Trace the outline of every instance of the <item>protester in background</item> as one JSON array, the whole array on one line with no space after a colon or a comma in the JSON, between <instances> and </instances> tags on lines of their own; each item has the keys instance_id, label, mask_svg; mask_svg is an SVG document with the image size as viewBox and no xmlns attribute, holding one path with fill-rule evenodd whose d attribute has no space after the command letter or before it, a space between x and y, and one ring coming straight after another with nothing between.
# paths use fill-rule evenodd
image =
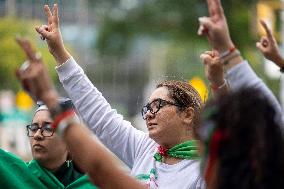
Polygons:
<instances>
[{"instance_id":1,"label":"protester in background","mask_svg":"<svg viewBox=\"0 0 284 189\"><path fill-rule=\"evenodd\" d=\"M57 64L57 70L61 82L88 127L99 137L101 141L125 163L131 168L131 174L139 179L143 182L150 188L158 188L169 189L177 188L181 189L186 188L203 188L203 181L200 175L196 142L193 136L193 128L195 127L199 117L202 104L200 96L196 90L186 82L178 81L166 81L159 84L156 89L151 95L147 104L142 108L142 115L146 122L149 134L140 131L135 128L112 108L102 95L89 80L80 67L66 50L63 43L59 27L58 8L55 4L52 14L48 6L44 7L48 20L48 25L35 28L38 32L47 42L49 50L56 60Z\"/></svg>"},{"instance_id":2,"label":"protester in background","mask_svg":"<svg viewBox=\"0 0 284 189\"><path fill-rule=\"evenodd\" d=\"M49 188L97 188L91 184L87 176L79 170L72 160L72 155L68 151L67 147L65 143L54 131L52 127L53 120L50 116L50 113L46 105L39 103L39 106L36 111L31 124L27 126L27 134L30 139L31 150L33 156L33 160L28 163L28 167L35 175L40 180ZM63 98L59 98L58 103L65 108L73 108L73 102L69 99Z\"/></svg>"},{"instance_id":3,"label":"protester in background","mask_svg":"<svg viewBox=\"0 0 284 189\"><path fill-rule=\"evenodd\" d=\"M196 132L198 137L203 145L203 150L202 167L208 189L260 189L258 188L268 189L272 188L276 189L280 189L284 187L284 165L283 161L284 155L284 143L280 123L274 118L277 114L270 102L262 92L256 89L247 88L220 96L219 96L205 106L200 127Z\"/></svg>"},{"instance_id":4,"label":"protester in background","mask_svg":"<svg viewBox=\"0 0 284 189\"><path fill-rule=\"evenodd\" d=\"M220 0L207 0L208 7L209 13L209 17L203 17L199 18L200 26L198 32L199 35L205 35L213 49L219 53L218 57L220 61L223 65L225 74L225 78L224 82L227 82L230 88L230 90L235 91L241 88L255 88L262 92L267 98L275 109L277 114L277 118L283 126L284 119L281 106L273 94L268 88L265 84L255 73L252 69L247 61L243 59L239 51L235 46L232 41L229 31L228 26ZM211 56L206 56L209 62L213 57ZM215 87L218 88L222 85Z\"/></svg>"},{"instance_id":5,"label":"protester in background","mask_svg":"<svg viewBox=\"0 0 284 189\"><path fill-rule=\"evenodd\" d=\"M195 132L197 137L200 141L203 156L202 160L201 167L208 189L237 188L249 189L252 188L283 188L284 184L283 178L284 174L284 165L283 161L284 151L284 141L281 130L282 125L280 121L276 119L279 115L274 107L267 98L262 91L254 88L242 88L232 93L221 88L213 100L208 102L203 111L201 124ZM206 51L202 56L207 71L206 74L210 82L215 81L222 80L223 76L222 69L223 65L217 55L214 56L214 52Z\"/></svg>"},{"instance_id":6,"label":"protester in background","mask_svg":"<svg viewBox=\"0 0 284 189\"><path fill-rule=\"evenodd\" d=\"M281 55L277 42L274 37L271 30L268 27L266 23L262 20L260 20L261 25L264 29L266 33L266 36L262 36L259 42L256 43L256 46L264 56L266 59L270 60L280 67L280 71L283 72L284 72L284 60L282 56Z\"/></svg>"},{"instance_id":7,"label":"protester in background","mask_svg":"<svg viewBox=\"0 0 284 189\"><path fill-rule=\"evenodd\" d=\"M2 179L0 182L1 188L18 188L25 189L36 188L34 189L43 188L68 188L72 189L87 188L97 188L91 184L87 176L82 173L74 164L68 155L70 155L67 150L66 144L63 141L54 131L51 126L53 121L50 117L50 113L45 105L41 104L37 109L32 120L31 124L27 126L27 134L30 139L30 143L32 152L33 160L27 163L10 153L0 150L0 175ZM57 102L65 107L73 107L71 100L61 99Z\"/></svg>"},{"instance_id":8,"label":"protester in background","mask_svg":"<svg viewBox=\"0 0 284 189\"><path fill-rule=\"evenodd\" d=\"M93 136L90 133L80 122L77 117L73 107L69 106L65 106L57 101L58 97L57 91L54 88L47 71L41 59L35 54L28 40L22 39L17 40L25 52L29 63L17 71L17 75L23 86L34 98L42 100L45 103L49 110L51 118L46 114L41 116L48 119L44 121L37 119L33 119L36 124L28 126L29 130L29 136L33 136L34 140L30 140L34 147L33 154L37 157L38 161L47 160L47 166L52 170L55 164L60 165L60 163L56 163L54 158L53 162L47 155L58 159L58 161L66 158L67 154L65 145L58 136L61 136L66 141L67 147L76 163L80 168L88 174L92 182L100 188L112 189L115 188L120 189L125 189L130 187L134 189L139 189L146 188L137 181L129 176L116 165L116 162L109 151ZM37 141L37 138L44 135L48 138L54 136L58 142L58 144L45 142L45 146L50 148L50 152L43 147L43 141ZM66 173L71 176L70 173L77 173L72 170L70 171L67 170L68 162L64 169L59 172L62 173ZM67 187L79 188L80 184L79 179ZM38 122L49 126L46 128L36 128ZM67 181L73 179L73 177L67 179L63 174L61 180ZM91 187L90 185L84 186L82 185L83 188ZM40 174L40 178L44 183L44 180ZM45 173L50 176L51 173Z\"/></svg>"},{"instance_id":9,"label":"protester in background","mask_svg":"<svg viewBox=\"0 0 284 189\"><path fill-rule=\"evenodd\" d=\"M217 53L211 52L204 53L201 57L205 63L205 68L211 70L207 76L210 81L221 81L224 76L221 70L224 69L225 73L225 77L230 87L231 92L229 93L216 96L216 100L211 102L204 108L203 117L200 128L196 132L203 145L201 146L203 157L202 168L207 187L211 189L234 188L283 188L283 176L284 172L283 157L283 138L281 130L283 129L283 118L280 105L267 87L256 75L234 46L230 37L227 22L221 4L219 0L208 0L208 5L210 17L203 17L199 19L200 23L199 33L207 36L209 42ZM211 72L215 65L215 72Z\"/></svg>"}]
</instances>

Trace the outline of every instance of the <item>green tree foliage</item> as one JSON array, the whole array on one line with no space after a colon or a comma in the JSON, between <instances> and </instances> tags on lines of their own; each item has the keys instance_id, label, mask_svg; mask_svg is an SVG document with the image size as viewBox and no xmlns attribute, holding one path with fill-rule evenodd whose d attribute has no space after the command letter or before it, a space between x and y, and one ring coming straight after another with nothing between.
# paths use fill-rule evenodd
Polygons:
<instances>
[{"instance_id":1,"label":"green tree foliage","mask_svg":"<svg viewBox=\"0 0 284 189\"><path fill-rule=\"evenodd\" d=\"M145 35L161 39L176 41L196 41L197 36L196 33L198 26L198 17L208 15L207 10L207 5L205 0L175 0L155 0L139 1L137 6L131 9L127 9L110 0L109 0L107 6L109 11L105 12L105 19L101 28L97 44L98 48L102 54L111 54L115 53L120 55L126 53L133 39L139 35ZM232 37L237 45L242 48L252 45L252 40L253 38L249 28L250 24L249 23L253 8L257 0L241 0L237 1L233 0L224 0L222 1L226 15L228 19ZM96 1L96 6L103 6L100 1ZM204 41L204 39L199 39L199 41Z\"/></svg>"},{"instance_id":2,"label":"green tree foliage","mask_svg":"<svg viewBox=\"0 0 284 189\"><path fill-rule=\"evenodd\" d=\"M26 37L31 40L34 45L34 47L40 51L45 62L48 63L47 66L50 67L51 74L55 81L56 78L55 75L54 66L55 64L53 58L49 54L48 50L44 42L41 41L35 31L34 28L35 25L38 25L38 23L32 22L25 20L21 20L14 18L10 18L4 17L6 18L0 18L0 62L0 79L1 83L0 85L0 89L11 89L14 91L20 90L20 86L15 75L16 68L20 66L25 60L25 55L15 41L15 37L18 36Z\"/></svg>"},{"instance_id":3,"label":"green tree foliage","mask_svg":"<svg viewBox=\"0 0 284 189\"><path fill-rule=\"evenodd\" d=\"M111 67L117 68L122 66L119 73L126 75L127 71L127 64L117 64L130 57L137 42L148 41L148 45L143 46L150 47L152 53L144 54L146 56L158 55L150 60L161 61L158 63L144 60L144 69L136 70L132 70L135 76L134 78L119 81L119 84L129 84L129 89L133 89L136 86L129 83L130 80L134 83L138 81L144 81L139 85L144 87L150 77L154 75L150 64L155 64L159 65L162 72L156 71L164 75L158 76L162 79L181 79L188 80L196 76L203 78L205 81L203 67L199 57L202 52L210 49L206 38L197 36L198 22L199 17L208 15L207 5L206 0L122 0L118 1L112 0L97 0L95 1L89 1L89 9L94 6L94 11L96 15L101 21L98 26L99 30L95 46L96 50L102 58L100 63L100 67L97 65L96 69L103 68L98 71L102 75L100 80L94 79L96 81L107 81L106 76L111 84L117 81L116 73L114 68L110 73L106 68ZM253 33L252 22L255 22L257 0L221 0L227 19L232 39L235 44L241 51L245 58L247 58L260 76L272 89L277 95L278 87L277 89L278 81L270 81L264 74L262 62L262 57L255 47L255 42L259 38ZM133 99L143 92L141 88L141 91L134 92L130 90L128 97L131 93ZM162 52L158 49L161 45L152 45L156 43L162 44L163 48ZM140 107L140 100L135 106ZM138 74L142 72L144 77ZM129 5L132 1L135 4ZM95 71L93 75L98 75ZM157 58L161 55L161 59Z\"/></svg>"}]
</instances>

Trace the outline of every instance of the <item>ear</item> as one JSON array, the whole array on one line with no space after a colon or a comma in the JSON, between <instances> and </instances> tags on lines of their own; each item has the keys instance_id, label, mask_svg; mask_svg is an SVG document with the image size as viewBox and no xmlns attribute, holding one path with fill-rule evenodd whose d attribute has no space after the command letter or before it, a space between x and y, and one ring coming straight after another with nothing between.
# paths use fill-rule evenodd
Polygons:
<instances>
[{"instance_id":1,"label":"ear","mask_svg":"<svg viewBox=\"0 0 284 189\"><path fill-rule=\"evenodd\" d=\"M195 114L194 109L191 107L189 107L185 109L182 113L183 118L183 122L187 125L191 125L193 122L193 121Z\"/></svg>"}]
</instances>

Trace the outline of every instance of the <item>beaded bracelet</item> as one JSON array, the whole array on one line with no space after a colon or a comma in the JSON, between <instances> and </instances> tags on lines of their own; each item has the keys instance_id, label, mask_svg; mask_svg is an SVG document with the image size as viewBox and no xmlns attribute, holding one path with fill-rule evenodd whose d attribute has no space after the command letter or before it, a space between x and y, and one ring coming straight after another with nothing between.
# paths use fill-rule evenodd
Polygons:
<instances>
[{"instance_id":1,"label":"beaded bracelet","mask_svg":"<svg viewBox=\"0 0 284 189\"><path fill-rule=\"evenodd\" d=\"M221 59L220 57L220 61L225 65L227 65L230 61L231 60L236 57L240 55L240 51L238 50L235 51L226 57L225 57Z\"/></svg>"},{"instance_id":2,"label":"beaded bracelet","mask_svg":"<svg viewBox=\"0 0 284 189\"><path fill-rule=\"evenodd\" d=\"M221 60L222 59L226 57L232 53L236 50L236 46L235 48L234 46L230 48L226 51L219 54L221 55L219 56Z\"/></svg>"},{"instance_id":3,"label":"beaded bracelet","mask_svg":"<svg viewBox=\"0 0 284 189\"><path fill-rule=\"evenodd\" d=\"M218 86L211 84L210 83L210 87L211 87L213 91L216 91L223 88L227 85L227 81L228 80L224 79L224 83L222 85Z\"/></svg>"}]
</instances>

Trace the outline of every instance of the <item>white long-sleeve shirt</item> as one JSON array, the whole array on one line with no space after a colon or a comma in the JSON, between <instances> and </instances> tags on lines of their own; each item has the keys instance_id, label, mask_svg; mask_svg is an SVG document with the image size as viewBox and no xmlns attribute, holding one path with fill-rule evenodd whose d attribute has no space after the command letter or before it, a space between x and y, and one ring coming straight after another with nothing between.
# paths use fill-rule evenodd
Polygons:
<instances>
[{"instance_id":1,"label":"white long-sleeve shirt","mask_svg":"<svg viewBox=\"0 0 284 189\"><path fill-rule=\"evenodd\" d=\"M101 141L127 165L131 168L131 174L146 184L151 188L172 189L195 189L204 188L204 183L201 175L200 174L199 161L195 160L183 160L177 164L171 165L155 161L153 156L157 151L158 144L156 142L149 138L148 134L134 128L131 123L123 119L123 116L119 114L113 109L102 95L90 81L84 73L81 67L71 58L62 65L56 68L61 82L62 82L63 86L88 127L92 130Z\"/></svg>"},{"instance_id":2,"label":"white long-sleeve shirt","mask_svg":"<svg viewBox=\"0 0 284 189\"><path fill-rule=\"evenodd\" d=\"M157 149L158 144L147 136L148 134L138 130L131 125L131 123L123 119L123 116L119 114L113 109L102 95L87 77L81 67L77 64L72 57L62 65L56 68L61 82L66 91L88 127L98 136L103 143L125 163L131 168L131 174L148 184L151 188L174 189L204 188L204 183L199 170L199 161L195 160L185 160L173 165L169 165L164 163L156 162L153 157ZM237 65L227 72L226 78L232 90L236 90L241 87L255 87L261 90L269 99L274 105L277 111L281 113L281 108L277 100L261 79L260 80L245 60L244 62Z\"/></svg>"},{"instance_id":3,"label":"white long-sleeve shirt","mask_svg":"<svg viewBox=\"0 0 284 189\"><path fill-rule=\"evenodd\" d=\"M284 117L283 110L280 104L272 92L262 80L256 74L252 69L247 61L243 61L242 63L238 64L229 70L228 71L226 75L226 78L232 91L235 91L241 88L253 88L257 89L262 93L265 95L265 96L270 102L275 109L275 110L277 114L277 118L276 118L281 124L282 130L284 133Z\"/></svg>"}]
</instances>

